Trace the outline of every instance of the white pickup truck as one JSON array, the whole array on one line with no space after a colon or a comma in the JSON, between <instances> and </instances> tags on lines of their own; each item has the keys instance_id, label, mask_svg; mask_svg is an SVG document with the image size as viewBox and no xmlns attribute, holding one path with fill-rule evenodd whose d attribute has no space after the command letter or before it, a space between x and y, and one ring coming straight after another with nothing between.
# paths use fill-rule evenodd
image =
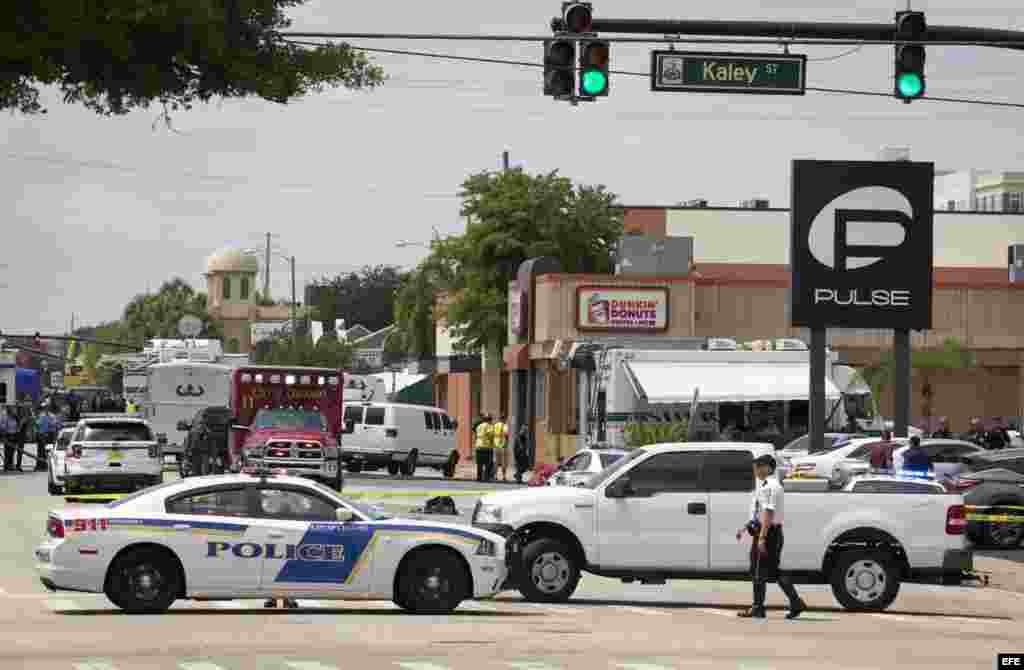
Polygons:
<instances>
[{"instance_id":1,"label":"white pickup truck","mask_svg":"<svg viewBox=\"0 0 1024 670\"><path fill-rule=\"evenodd\" d=\"M572 596L583 571L628 582L663 584L668 579L734 579L748 576L749 536L738 544L734 533L748 521L753 478L752 458L774 451L771 445L717 442L654 445L634 451L579 487L547 487L497 493L483 497L474 509L472 525L506 536L510 578L507 586L518 589L526 599L539 602L564 602ZM829 583L839 604L850 610L883 610L895 600L902 581L957 583L973 567L962 497L949 494L822 492L792 492L785 498L782 567L801 583Z\"/></svg>"}]
</instances>

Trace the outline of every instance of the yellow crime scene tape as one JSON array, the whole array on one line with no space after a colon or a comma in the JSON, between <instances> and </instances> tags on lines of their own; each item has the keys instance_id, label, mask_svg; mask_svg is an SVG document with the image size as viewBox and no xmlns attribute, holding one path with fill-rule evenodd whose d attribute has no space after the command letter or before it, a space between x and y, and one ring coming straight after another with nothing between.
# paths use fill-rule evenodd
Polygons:
<instances>
[{"instance_id":1,"label":"yellow crime scene tape","mask_svg":"<svg viewBox=\"0 0 1024 670\"><path fill-rule=\"evenodd\" d=\"M1019 512L1024 512L1024 507L1020 506L999 505L987 506L979 506L965 505L966 515L967 521L980 521L992 523L1008 523L1013 524L1024 523L1024 513L1012 514L1004 511Z\"/></svg>"},{"instance_id":2,"label":"yellow crime scene tape","mask_svg":"<svg viewBox=\"0 0 1024 670\"><path fill-rule=\"evenodd\" d=\"M65 502L72 503L106 503L116 501L127 495L127 493L114 493L110 494L92 494L70 495L64 497Z\"/></svg>"},{"instance_id":3,"label":"yellow crime scene tape","mask_svg":"<svg viewBox=\"0 0 1024 670\"><path fill-rule=\"evenodd\" d=\"M435 491L413 490L389 490L387 491L369 491L341 492L345 498L429 498L441 496L462 497L480 497L494 492L492 491ZM118 500L130 494L124 493L109 493L105 494L91 494L69 495L64 497L65 502L72 503L106 503Z\"/></svg>"}]
</instances>

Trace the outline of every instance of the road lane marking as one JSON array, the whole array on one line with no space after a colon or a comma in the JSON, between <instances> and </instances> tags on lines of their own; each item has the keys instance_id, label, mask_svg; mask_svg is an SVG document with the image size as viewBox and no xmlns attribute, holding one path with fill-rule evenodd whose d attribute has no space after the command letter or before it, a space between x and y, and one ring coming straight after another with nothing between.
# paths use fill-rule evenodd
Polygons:
<instances>
[{"instance_id":1,"label":"road lane marking","mask_svg":"<svg viewBox=\"0 0 1024 670\"><path fill-rule=\"evenodd\" d=\"M78 609L77 605L74 601L63 599L58 599L54 600L49 600L46 604L49 609L54 612L73 611Z\"/></svg>"},{"instance_id":2,"label":"road lane marking","mask_svg":"<svg viewBox=\"0 0 1024 670\"><path fill-rule=\"evenodd\" d=\"M475 601L463 601L457 609L467 609L473 611L490 612L494 613L499 611L496 607Z\"/></svg>"},{"instance_id":3,"label":"road lane marking","mask_svg":"<svg viewBox=\"0 0 1024 670\"><path fill-rule=\"evenodd\" d=\"M179 663L179 668L182 670L224 670L222 667L216 664L204 661L197 661L195 662L183 662Z\"/></svg>"},{"instance_id":4,"label":"road lane marking","mask_svg":"<svg viewBox=\"0 0 1024 670\"><path fill-rule=\"evenodd\" d=\"M292 670L338 670L337 666L329 666L317 661L285 661L285 664Z\"/></svg>"},{"instance_id":5,"label":"road lane marking","mask_svg":"<svg viewBox=\"0 0 1024 670\"><path fill-rule=\"evenodd\" d=\"M908 622L909 621L914 621L911 618L902 616L884 613L869 613L869 616L885 620Z\"/></svg>"},{"instance_id":6,"label":"road lane marking","mask_svg":"<svg viewBox=\"0 0 1024 670\"><path fill-rule=\"evenodd\" d=\"M727 617L736 617L736 614L730 610L726 610L709 608L700 608L695 610L695 611L707 614L710 614Z\"/></svg>"},{"instance_id":7,"label":"road lane marking","mask_svg":"<svg viewBox=\"0 0 1024 670\"><path fill-rule=\"evenodd\" d=\"M425 662L397 662L397 665L406 670L451 670L447 667Z\"/></svg>"},{"instance_id":8,"label":"road lane marking","mask_svg":"<svg viewBox=\"0 0 1024 670\"><path fill-rule=\"evenodd\" d=\"M638 663L628 663L624 664L618 664L617 667L626 670L674 670L673 668L659 665Z\"/></svg>"},{"instance_id":9,"label":"road lane marking","mask_svg":"<svg viewBox=\"0 0 1024 670\"><path fill-rule=\"evenodd\" d=\"M671 616L671 613L662 611L639 607L622 605L615 606L616 609L647 615L667 616Z\"/></svg>"},{"instance_id":10,"label":"road lane marking","mask_svg":"<svg viewBox=\"0 0 1024 670\"><path fill-rule=\"evenodd\" d=\"M90 661L88 662L76 663L74 666L76 670L117 670L111 663L104 661Z\"/></svg>"}]
</instances>

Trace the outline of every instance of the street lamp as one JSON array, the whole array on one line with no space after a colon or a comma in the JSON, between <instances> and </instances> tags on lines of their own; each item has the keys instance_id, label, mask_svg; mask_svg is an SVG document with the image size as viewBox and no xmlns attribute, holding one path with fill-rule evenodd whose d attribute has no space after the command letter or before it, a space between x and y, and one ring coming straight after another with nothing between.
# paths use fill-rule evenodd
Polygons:
<instances>
[{"instance_id":1,"label":"street lamp","mask_svg":"<svg viewBox=\"0 0 1024 670\"><path fill-rule=\"evenodd\" d=\"M427 249L432 249L434 243L439 242L441 238L440 232L436 225L431 226L433 235L431 242L419 242L402 240L395 242L395 248L420 247Z\"/></svg>"}]
</instances>

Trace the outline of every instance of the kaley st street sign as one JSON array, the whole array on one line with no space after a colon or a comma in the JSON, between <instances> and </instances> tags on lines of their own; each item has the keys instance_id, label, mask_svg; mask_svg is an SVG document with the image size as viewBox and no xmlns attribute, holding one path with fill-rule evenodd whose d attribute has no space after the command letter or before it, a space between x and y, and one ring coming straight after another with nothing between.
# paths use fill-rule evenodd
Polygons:
<instances>
[{"instance_id":1,"label":"kaley st street sign","mask_svg":"<svg viewBox=\"0 0 1024 670\"><path fill-rule=\"evenodd\" d=\"M745 54L704 52L652 51L651 87L653 91L668 91L804 95L806 83L806 55L770 54Z\"/></svg>"}]
</instances>

